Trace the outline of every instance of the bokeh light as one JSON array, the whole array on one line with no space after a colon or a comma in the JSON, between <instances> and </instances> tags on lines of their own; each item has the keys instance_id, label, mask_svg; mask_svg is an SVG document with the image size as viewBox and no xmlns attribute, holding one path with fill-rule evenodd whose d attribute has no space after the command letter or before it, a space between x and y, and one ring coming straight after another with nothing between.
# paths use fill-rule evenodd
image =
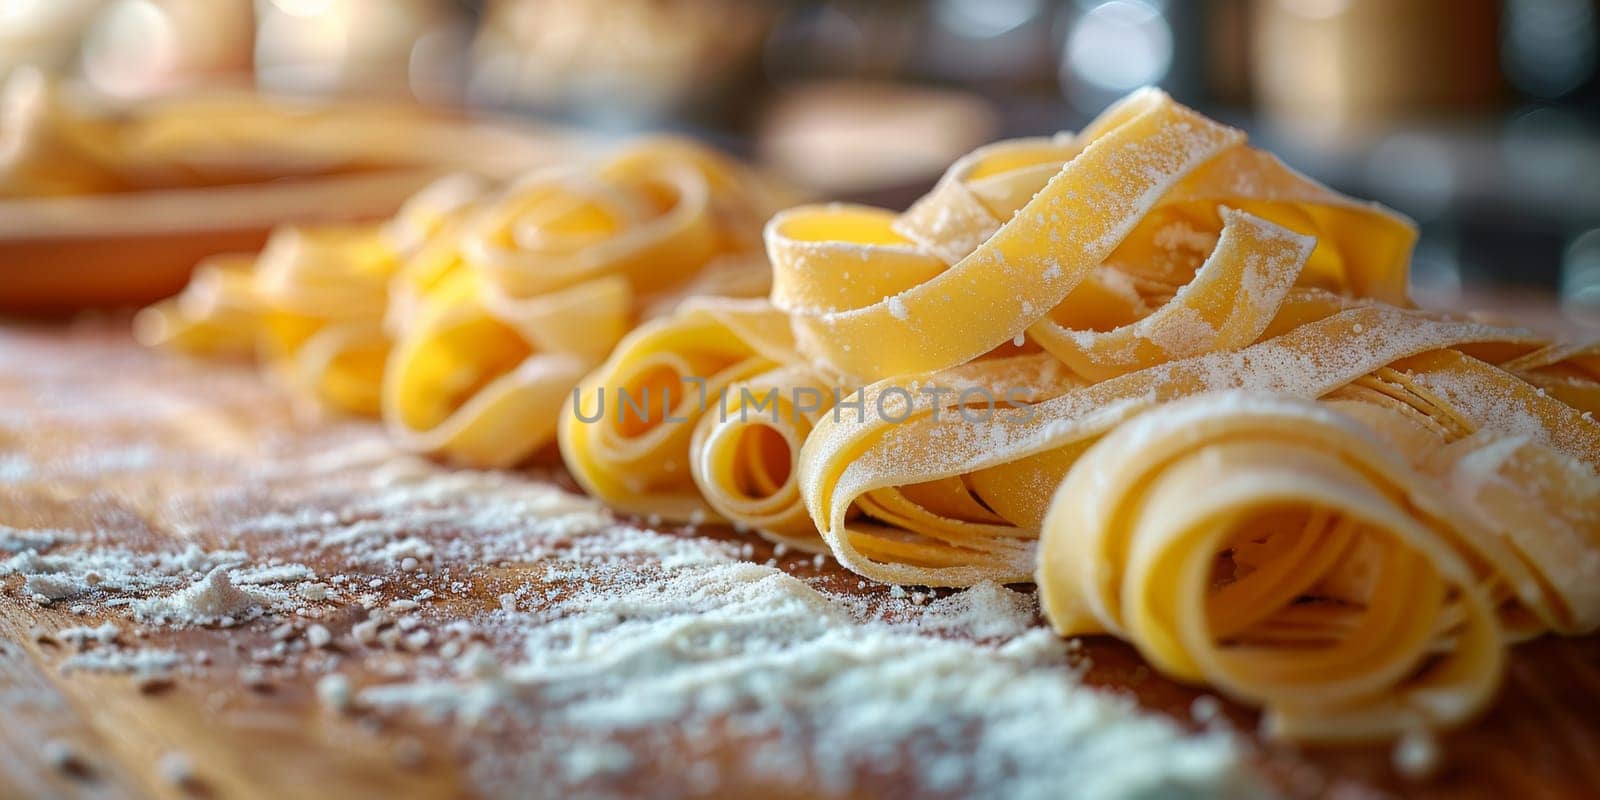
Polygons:
<instances>
[{"instance_id":1,"label":"bokeh light","mask_svg":"<svg viewBox=\"0 0 1600 800\"><path fill-rule=\"evenodd\" d=\"M1159 83L1171 68L1174 49L1173 32L1159 7L1141 0L1114 0L1089 7L1072 25L1062 54L1061 79L1069 101L1082 110L1102 107L1106 99L1144 85Z\"/></svg>"},{"instance_id":2,"label":"bokeh light","mask_svg":"<svg viewBox=\"0 0 1600 800\"><path fill-rule=\"evenodd\" d=\"M1595 73L1599 43L1595 8L1591 0L1508 0L1505 16L1503 62L1507 78L1520 90L1539 97L1554 98L1572 91L1588 81Z\"/></svg>"},{"instance_id":3,"label":"bokeh light","mask_svg":"<svg viewBox=\"0 0 1600 800\"><path fill-rule=\"evenodd\" d=\"M1581 321L1593 324L1600 324L1600 228L1593 228L1574 237L1566 250L1562 266L1562 300L1568 314Z\"/></svg>"}]
</instances>

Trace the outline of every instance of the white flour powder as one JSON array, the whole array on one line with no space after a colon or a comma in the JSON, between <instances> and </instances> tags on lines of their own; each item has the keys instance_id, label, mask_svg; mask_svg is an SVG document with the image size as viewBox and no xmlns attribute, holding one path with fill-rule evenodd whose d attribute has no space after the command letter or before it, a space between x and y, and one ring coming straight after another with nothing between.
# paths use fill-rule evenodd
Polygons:
<instances>
[{"instance_id":1,"label":"white flour powder","mask_svg":"<svg viewBox=\"0 0 1600 800\"><path fill-rule=\"evenodd\" d=\"M67 644L60 668L159 678L305 682L331 715L404 715L436 720L438 739L453 746L478 792L488 797L731 794L754 787L842 795L1132 798L1255 794L1248 748L1223 732L1192 733L1124 698L1084 687L1070 647L1041 626L1033 596L989 583L952 594L861 586L806 555L756 550L749 540L640 530L554 485L559 476L450 470L394 451L370 425L333 423L294 432L263 403L256 379L212 367L195 368L110 346L62 349L32 341L0 353L0 412L0 441L8 442L0 489L16 499L47 498L60 486L98 492L97 515L71 531L0 527L0 583L15 597L109 620L110 625L57 631ZM0 501L0 524L21 522ZM208 628L173 636L169 627Z\"/></svg>"}]
</instances>

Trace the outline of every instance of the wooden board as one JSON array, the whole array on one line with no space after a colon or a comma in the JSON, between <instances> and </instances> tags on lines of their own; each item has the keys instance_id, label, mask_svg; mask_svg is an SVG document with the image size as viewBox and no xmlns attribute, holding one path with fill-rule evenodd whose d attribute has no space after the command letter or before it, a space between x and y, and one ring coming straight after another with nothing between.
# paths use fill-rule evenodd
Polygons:
<instances>
[{"instance_id":1,"label":"wooden board","mask_svg":"<svg viewBox=\"0 0 1600 800\"><path fill-rule=\"evenodd\" d=\"M583 156L589 149L561 127L495 118L457 120L416 117L404 133L369 153L371 142L312 141L319 150L294 151L295 142L259 143L254 147L235 141L215 141L213 152L185 153L206 171L240 181L188 186L155 186L102 193L33 197L0 197L0 314L57 315L88 309L113 309L148 304L181 290L198 260L213 254L258 251L271 232L281 225L355 222L387 218L410 196L440 176L461 171L501 177ZM298 159L326 163L327 170L294 171ZM363 125L359 111L345 124ZM263 106L263 120L277 112Z\"/></svg>"},{"instance_id":2,"label":"wooden board","mask_svg":"<svg viewBox=\"0 0 1600 800\"><path fill-rule=\"evenodd\" d=\"M327 574L343 570L384 579L377 602L410 595L423 585L441 587L426 613L436 625L496 607L499 593L539 577L534 564L483 564L452 591L424 576L356 565L271 535L240 533L229 522L274 508L328 508L350 498L332 476L373 469L358 456L385 448L378 426L362 421L305 421L244 365L196 364L141 351L128 340L121 322L72 326L0 328L0 524L13 529L104 530L108 543L135 550L187 542L246 550L253 559L292 558ZM318 664L334 661L359 684L378 682L409 653L348 645L353 626L367 613L354 603L324 605L305 621L327 626L337 644L287 664L258 656L273 646L276 623L179 630L123 624L119 637L130 647L160 647L207 660L204 667L143 688L126 676L62 670L75 648L39 633L98 623L108 612L97 606L75 615L67 602L43 606L23 596L13 575L0 592L0 797L458 797L474 793L462 759L484 734L422 719L330 713L317 699ZM1285 795L1296 797L1587 797L1600 785L1600 638L1539 640L1516 648L1505 688L1493 710L1473 727L1443 737L1443 767L1426 782L1403 779L1392 771L1387 747L1303 750L1260 742L1255 760ZM1090 683L1192 726L1191 707L1204 692L1154 675L1131 649L1112 640L1086 640ZM814 586L845 593L883 594L840 568L754 542L748 558L775 563ZM510 474L513 481L572 485L557 465ZM1251 712L1225 704L1223 711L1242 731L1254 727ZM419 527L413 533L441 545L462 533ZM193 766L193 780L174 782L173 753ZM771 791L775 786L720 786L723 796ZM692 534L748 541L732 531L707 530ZM903 794L890 775L873 792ZM646 773L633 786L649 790L653 779ZM328 458L349 462L330 472ZM79 763L62 768L63 751Z\"/></svg>"},{"instance_id":3,"label":"wooden board","mask_svg":"<svg viewBox=\"0 0 1600 800\"><path fill-rule=\"evenodd\" d=\"M442 173L439 169L409 169L292 179L262 184L0 201L0 313L60 314L87 308L121 307L152 302L180 291L198 261L211 254L258 251L273 228L288 222L345 222L383 218L394 212L406 198Z\"/></svg>"}]
</instances>

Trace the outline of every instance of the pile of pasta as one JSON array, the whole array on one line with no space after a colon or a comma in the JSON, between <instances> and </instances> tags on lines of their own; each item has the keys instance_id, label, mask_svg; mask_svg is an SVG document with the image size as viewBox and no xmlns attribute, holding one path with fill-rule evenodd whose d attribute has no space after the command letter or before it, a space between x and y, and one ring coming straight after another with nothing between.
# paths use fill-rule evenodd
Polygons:
<instances>
[{"instance_id":1,"label":"pile of pasta","mask_svg":"<svg viewBox=\"0 0 1600 800\"><path fill-rule=\"evenodd\" d=\"M31 198L246 185L278 179L414 171L437 175L450 170L496 171L547 162L560 146L554 137L489 125L469 125L407 104L314 104L221 89L200 90L128 104L96 96L27 65L0 80L0 198Z\"/></svg>"},{"instance_id":2,"label":"pile of pasta","mask_svg":"<svg viewBox=\"0 0 1600 800\"><path fill-rule=\"evenodd\" d=\"M661 139L634 144L603 163L540 169L502 187L463 173L442 179L411 198L392 220L373 224L280 227L259 254L219 255L200 265L185 292L139 313L134 332L145 343L197 355L256 356L305 408L381 417L396 441L409 448L478 466L506 466L525 461L552 441L560 409L578 380L598 366L629 328L672 307L684 294L762 295L770 284L770 270L761 254L760 229L782 194L746 168L710 150L680 140Z\"/></svg>"},{"instance_id":3,"label":"pile of pasta","mask_svg":"<svg viewBox=\"0 0 1600 800\"><path fill-rule=\"evenodd\" d=\"M284 228L259 255L214 258L181 296L141 313L136 326L143 341L197 354L258 354L290 392L313 406L379 416L404 446L479 466L514 466L556 439L569 471L586 490L622 511L680 523L728 523L792 547L829 554L874 581L942 587L1036 580L1045 616L1062 635L1109 633L1133 643L1158 670L1261 707L1269 734L1316 742L1381 739L1460 724L1491 701L1509 643L1545 632L1585 633L1600 623L1600 345L1558 343L1529 330L1411 307L1405 287L1415 227L1392 211L1334 193L1248 145L1243 135L1147 89L1120 101L1078 134L1003 142L973 151L904 213L842 203L777 210L781 195L739 165L682 141L646 141L601 164L540 171L501 188L460 176L429 187L384 225Z\"/></svg>"},{"instance_id":4,"label":"pile of pasta","mask_svg":"<svg viewBox=\"0 0 1600 800\"><path fill-rule=\"evenodd\" d=\"M1145 89L1116 104L1079 134L1004 142L972 152L904 213L846 204L800 206L775 215L764 229L773 282L768 299L697 297L631 331L576 391L558 426L562 455L587 491L626 511L680 521L724 521L794 547L830 553L843 565L875 581L933 586L1037 580L1043 611L1061 635L1108 633L1132 642L1158 670L1263 708L1268 734L1314 742L1380 739L1459 724L1487 705L1498 683L1508 643L1544 632L1583 633L1600 623L1600 346L1559 344L1528 330L1412 308L1405 293L1414 226L1394 212L1331 192L1246 144L1244 135Z\"/></svg>"}]
</instances>

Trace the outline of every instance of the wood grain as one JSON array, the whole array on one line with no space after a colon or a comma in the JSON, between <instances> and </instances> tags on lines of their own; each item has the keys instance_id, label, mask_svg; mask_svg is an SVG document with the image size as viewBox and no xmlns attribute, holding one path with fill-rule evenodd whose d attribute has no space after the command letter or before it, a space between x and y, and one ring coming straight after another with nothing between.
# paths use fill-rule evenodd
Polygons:
<instances>
[{"instance_id":1,"label":"wood grain","mask_svg":"<svg viewBox=\"0 0 1600 800\"><path fill-rule=\"evenodd\" d=\"M187 363L141 351L114 324L0 328L0 525L23 529L94 529L131 550L185 542L246 550L253 559L286 558L308 564L324 575L343 570L386 580L379 602L416 591L428 579L333 560L333 556L264 534L243 534L228 521L283 508L318 509L342 497L337 475L370 469L355 458L343 472L297 475L299 464L382 446L381 431L365 421L301 420L244 366ZM121 623L128 646L165 647L207 660L203 668L182 671L167 685L143 689L127 676L61 670L72 649L38 634L100 621L103 608L79 616L60 604L44 607L22 596L13 576L0 592L0 797L454 797L474 794L463 756L488 734L423 720L332 713L316 701L317 662L262 662L256 653L271 646L273 622L223 629L172 630ZM1294 797L1593 797L1600 782L1600 638L1536 640L1515 649L1505 688L1492 712L1467 729L1443 737L1443 767L1428 781L1407 780L1394 773L1387 747L1301 750L1260 742L1256 761L1286 795ZM1152 672L1131 649L1113 640L1087 639L1088 682L1197 728L1190 711L1203 690L1173 683ZM459 591L446 592L425 611L436 626L495 606L498 594L538 576L534 566L512 562L472 569ZM386 670L412 657L399 651L364 652L350 644L351 629L367 612L352 603L318 611L314 621L332 631L336 644L315 658L339 663L358 685L385 681ZM881 593L838 567L756 543L752 554L831 592ZM160 765L175 752L195 767L195 782L175 786ZM546 464L515 475L517 480L572 485L559 468ZM1224 703L1223 712L1241 731L1254 728L1253 712ZM82 763L71 771L49 761L62 742ZM871 791L889 796L902 793L890 775ZM444 544L459 531L417 531ZM267 676L253 688L240 678L252 669ZM729 796L775 788L747 786L722 789ZM710 530L702 535L747 541L731 531Z\"/></svg>"}]
</instances>

